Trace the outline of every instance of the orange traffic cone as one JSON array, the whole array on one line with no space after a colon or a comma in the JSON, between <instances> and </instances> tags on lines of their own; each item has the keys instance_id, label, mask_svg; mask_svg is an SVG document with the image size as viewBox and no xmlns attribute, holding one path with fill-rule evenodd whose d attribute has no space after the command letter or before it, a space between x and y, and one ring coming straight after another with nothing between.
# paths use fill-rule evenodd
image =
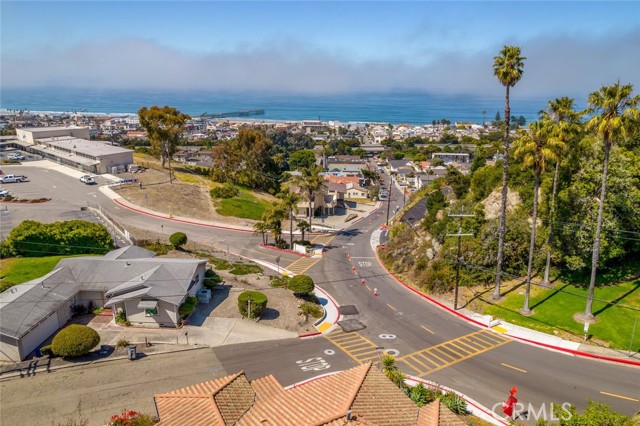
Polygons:
<instances>
[{"instance_id":1,"label":"orange traffic cone","mask_svg":"<svg viewBox=\"0 0 640 426\"><path fill-rule=\"evenodd\" d=\"M379 295L377 289L378 288L374 288L374 296L378 296Z\"/></svg>"}]
</instances>

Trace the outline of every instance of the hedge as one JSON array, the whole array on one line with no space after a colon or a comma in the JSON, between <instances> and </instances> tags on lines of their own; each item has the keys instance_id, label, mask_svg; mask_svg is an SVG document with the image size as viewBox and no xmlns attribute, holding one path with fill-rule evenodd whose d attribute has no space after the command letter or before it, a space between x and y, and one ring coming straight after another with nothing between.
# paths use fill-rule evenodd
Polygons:
<instances>
[{"instance_id":1,"label":"hedge","mask_svg":"<svg viewBox=\"0 0 640 426\"><path fill-rule=\"evenodd\" d=\"M304 275L297 275L291 278L287 286L289 290L291 290L296 294L302 295L306 295L312 293L314 289L314 283L311 277Z\"/></svg>"},{"instance_id":2,"label":"hedge","mask_svg":"<svg viewBox=\"0 0 640 426\"><path fill-rule=\"evenodd\" d=\"M238 296L238 307L239 311L243 317L248 317L252 319L259 318L263 314L266 309L268 300L266 295L263 293L255 291L245 291ZM250 312L248 312L249 300L251 301L250 306Z\"/></svg>"},{"instance_id":3,"label":"hedge","mask_svg":"<svg viewBox=\"0 0 640 426\"><path fill-rule=\"evenodd\" d=\"M52 352L56 355L67 357L75 357L84 355L91 351L94 347L98 345L100 341L100 335L93 329L85 325L72 324L61 330L54 338L51 345Z\"/></svg>"},{"instance_id":4,"label":"hedge","mask_svg":"<svg viewBox=\"0 0 640 426\"><path fill-rule=\"evenodd\" d=\"M187 235L181 232L177 232L173 234L172 234L169 239L170 242L176 249L186 244L187 242Z\"/></svg>"},{"instance_id":5,"label":"hedge","mask_svg":"<svg viewBox=\"0 0 640 426\"><path fill-rule=\"evenodd\" d=\"M3 245L3 255L35 257L57 255L86 254L104 254L114 248L111 236L105 227L100 224L79 220L49 223L43 223L31 220L25 220L13 229L7 237Z\"/></svg>"},{"instance_id":6,"label":"hedge","mask_svg":"<svg viewBox=\"0 0 640 426\"><path fill-rule=\"evenodd\" d=\"M188 297L184 303L179 307L178 313L182 316L189 315L195 311L196 306L199 300L195 297Z\"/></svg>"}]
</instances>

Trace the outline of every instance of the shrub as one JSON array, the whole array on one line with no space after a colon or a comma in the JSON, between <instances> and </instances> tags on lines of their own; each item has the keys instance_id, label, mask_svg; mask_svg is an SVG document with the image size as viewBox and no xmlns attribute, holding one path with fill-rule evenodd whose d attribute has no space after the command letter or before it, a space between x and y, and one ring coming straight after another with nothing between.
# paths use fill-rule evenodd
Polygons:
<instances>
[{"instance_id":1,"label":"shrub","mask_svg":"<svg viewBox=\"0 0 640 426\"><path fill-rule=\"evenodd\" d=\"M123 311L121 311L116 314L115 322L117 324L125 326L129 326L131 325L126 316L126 313Z\"/></svg>"},{"instance_id":2,"label":"shrub","mask_svg":"<svg viewBox=\"0 0 640 426\"><path fill-rule=\"evenodd\" d=\"M103 312L104 308L100 307L95 307L91 312L92 314L96 316L101 314Z\"/></svg>"},{"instance_id":3,"label":"shrub","mask_svg":"<svg viewBox=\"0 0 640 426\"><path fill-rule=\"evenodd\" d=\"M288 286L288 289L293 291L295 294L302 295L310 294L314 289L314 283L311 277L304 275L297 275L290 279Z\"/></svg>"},{"instance_id":4,"label":"shrub","mask_svg":"<svg viewBox=\"0 0 640 426\"><path fill-rule=\"evenodd\" d=\"M300 306L299 311L300 315L307 317L319 318L323 316L323 310L320 305L315 304L306 302Z\"/></svg>"},{"instance_id":5,"label":"shrub","mask_svg":"<svg viewBox=\"0 0 640 426\"><path fill-rule=\"evenodd\" d=\"M187 297L186 301L180 306L178 311L179 315L184 316L189 315L195 311L196 306L199 300L195 297Z\"/></svg>"},{"instance_id":6,"label":"shrub","mask_svg":"<svg viewBox=\"0 0 640 426\"><path fill-rule=\"evenodd\" d=\"M51 346L54 354L66 357L75 357L85 355L95 347L100 341L100 337L98 333L90 327L76 324L72 324L61 330L54 338Z\"/></svg>"},{"instance_id":7,"label":"shrub","mask_svg":"<svg viewBox=\"0 0 640 426\"><path fill-rule=\"evenodd\" d=\"M138 242L139 246L154 252L158 255L164 255L168 253L174 246L167 244L163 244L158 241L140 240Z\"/></svg>"},{"instance_id":8,"label":"shrub","mask_svg":"<svg viewBox=\"0 0 640 426\"><path fill-rule=\"evenodd\" d=\"M222 198L226 199L231 198L238 196L240 192L238 188L229 181L222 186L215 188L210 191L210 195L214 198Z\"/></svg>"},{"instance_id":9,"label":"shrub","mask_svg":"<svg viewBox=\"0 0 640 426\"><path fill-rule=\"evenodd\" d=\"M130 343L128 340L124 339L119 339L116 344L116 347L120 348L127 347Z\"/></svg>"},{"instance_id":10,"label":"shrub","mask_svg":"<svg viewBox=\"0 0 640 426\"><path fill-rule=\"evenodd\" d=\"M52 356L53 354L52 345L41 346L40 351L41 355L46 356Z\"/></svg>"},{"instance_id":11,"label":"shrub","mask_svg":"<svg viewBox=\"0 0 640 426\"><path fill-rule=\"evenodd\" d=\"M452 411L457 414L467 414L467 403L458 395L455 392L451 391L441 397L441 402L448 408Z\"/></svg>"},{"instance_id":12,"label":"shrub","mask_svg":"<svg viewBox=\"0 0 640 426\"><path fill-rule=\"evenodd\" d=\"M241 315L251 318L259 318L264 312L267 306L268 299L266 295L260 292L254 291L244 291L238 297L238 308ZM250 311L248 311L249 305L249 301L251 301L250 306Z\"/></svg>"},{"instance_id":13,"label":"shrub","mask_svg":"<svg viewBox=\"0 0 640 426\"><path fill-rule=\"evenodd\" d=\"M209 257L209 262L214 265L215 269L222 270L226 270L231 269L232 266L230 262L224 259L213 257Z\"/></svg>"},{"instance_id":14,"label":"shrub","mask_svg":"<svg viewBox=\"0 0 640 426\"><path fill-rule=\"evenodd\" d=\"M181 232L176 232L170 236L169 240L173 247L177 249L186 244L187 242L187 235Z\"/></svg>"},{"instance_id":15,"label":"shrub","mask_svg":"<svg viewBox=\"0 0 640 426\"><path fill-rule=\"evenodd\" d=\"M9 280L5 279L0 282L0 293L14 286L15 284L15 283ZM3 258L6 256L2 256Z\"/></svg>"},{"instance_id":16,"label":"shrub","mask_svg":"<svg viewBox=\"0 0 640 426\"><path fill-rule=\"evenodd\" d=\"M270 282L270 286L276 288L282 287L287 288L290 280L289 276L284 275L280 277L276 276L270 276L269 278Z\"/></svg>"},{"instance_id":17,"label":"shrub","mask_svg":"<svg viewBox=\"0 0 640 426\"><path fill-rule=\"evenodd\" d=\"M78 316L86 314L88 312L87 307L81 304L74 304L70 306L71 313L72 311L72 316Z\"/></svg>"},{"instance_id":18,"label":"shrub","mask_svg":"<svg viewBox=\"0 0 640 426\"><path fill-rule=\"evenodd\" d=\"M206 269L205 273L205 277L208 278L212 278L217 276L217 275L214 271L210 269Z\"/></svg>"},{"instance_id":19,"label":"shrub","mask_svg":"<svg viewBox=\"0 0 640 426\"><path fill-rule=\"evenodd\" d=\"M234 275L247 275L253 273L260 273L264 271L260 266L256 264L250 263L234 262L231 269L229 272Z\"/></svg>"}]
</instances>

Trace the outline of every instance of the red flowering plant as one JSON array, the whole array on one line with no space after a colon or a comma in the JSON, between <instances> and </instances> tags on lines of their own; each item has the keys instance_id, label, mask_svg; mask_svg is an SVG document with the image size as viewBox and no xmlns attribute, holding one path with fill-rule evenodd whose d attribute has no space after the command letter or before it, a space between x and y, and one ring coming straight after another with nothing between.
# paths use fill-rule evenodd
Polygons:
<instances>
[{"instance_id":1,"label":"red flowering plant","mask_svg":"<svg viewBox=\"0 0 640 426\"><path fill-rule=\"evenodd\" d=\"M133 426L132 420L139 414L135 411L123 409L121 414L116 414L111 417L110 422L107 426Z\"/></svg>"}]
</instances>

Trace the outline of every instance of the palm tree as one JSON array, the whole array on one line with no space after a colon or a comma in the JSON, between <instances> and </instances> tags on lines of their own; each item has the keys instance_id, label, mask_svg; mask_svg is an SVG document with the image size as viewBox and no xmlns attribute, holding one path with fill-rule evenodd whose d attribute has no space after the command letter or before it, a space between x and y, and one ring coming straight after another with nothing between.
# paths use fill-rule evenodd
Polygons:
<instances>
[{"instance_id":1,"label":"palm tree","mask_svg":"<svg viewBox=\"0 0 640 426\"><path fill-rule=\"evenodd\" d=\"M297 229L301 231L301 241L304 241L305 239L305 232L308 230L310 230L310 226L309 223L303 220L303 221L298 222L297 227Z\"/></svg>"},{"instance_id":2,"label":"palm tree","mask_svg":"<svg viewBox=\"0 0 640 426\"><path fill-rule=\"evenodd\" d=\"M297 176L291 176L290 183L299 187L305 194L308 201L309 209L309 229L312 229L312 220L314 211L313 204L316 193L326 187L324 178L320 173L323 171L321 166L314 165L312 166L300 169L301 175Z\"/></svg>"},{"instance_id":3,"label":"palm tree","mask_svg":"<svg viewBox=\"0 0 640 426\"><path fill-rule=\"evenodd\" d=\"M395 359L392 355L386 354L381 358L382 364L382 372L395 384L401 389L404 389L406 385L404 382L406 377L405 374L400 371L395 363Z\"/></svg>"},{"instance_id":4,"label":"palm tree","mask_svg":"<svg viewBox=\"0 0 640 426\"><path fill-rule=\"evenodd\" d=\"M548 111L542 112L543 116L553 121L553 127L551 131L551 137L555 142L553 148L558 158L555 163L555 168L552 187L551 201L549 208L549 232L546 243L546 259L544 275L541 285L545 286L549 286L549 279L551 256L551 250L554 234L555 204L555 200L557 192L557 185L559 173L560 159L561 154L565 151L570 141L575 138L581 127L579 122L582 114L574 110L574 100L567 97L562 97L548 103Z\"/></svg>"},{"instance_id":5,"label":"palm tree","mask_svg":"<svg viewBox=\"0 0 640 426\"><path fill-rule=\"evenodd\" d=\"M290 247L293 247L293 219L295 215L294 210L301 199L301 197L296 193L287 188L276 196L281 200L282 207L287 211L287 215L289 219Z\"/></svg>"},{"instance_id":6,"label":"palm tree","mask_svg":"<svg viewBox=\"0 0 640 426\"><path fill-rule=\"evenodd\" d=\"M534 189L533 204L532 225L526 283L524 305L521 312L525 315L530 315L531 311L529 307L530 290L532 270L536 237L538 206L538 196L541 178L541 174L545 171L546 160L558 161L555 148L556 140L548 137L551 125L551 121L543 118L539 121L531 124L529 132L523 131L520 138L516 141L515 146L514 156L521 158L523 168L528 167L532 167L534 175Z\"/></svg>"},{"instance_id":7,"label":"palm tree","mask_svg":"<svg viewBox=\"0 0 640 426\"><path fill-rule=\"evenodd\" d=\"M262 216L262 221L267 225L267 229L271 231L275 241L276 245L281 241L282 227L282 221L286 215L286 210L281 204L276 204L265 210Z\"/></svg>"},{"instance_id":8,"label":"palm tree","mask_svg":"<svg viewBox=\"0 0 640 426\"><path fill-rule=\"evenodd\" d=\"M503 146L503 169L499 236L497 260L496 283L492 299L496 300L500 298L500 289L504 251L504 242L506 231L506 208L508 188L508 166L509 150L510 108L509 104L510 88L515 86L522 76L525 57L520 56L521 52L519 46L504 46L499 55L494 58L493 70L495 75L499 81L506 89Z\"/></svg>"},{"instance_id":9,"label":"palm tree","mask_svg":"<svg viewBox=\"0 0 640 426\"><path fill-rule=\"evenodd\" d=\"M267 223L263 221L258 221L260 222L256 222L253 226L254 231L254 235L259 233L262 235L263 245L266 245L268 241L267 239L268 237L266 232L269 228L268 224Z\"/></svg>"},{"instance_id":10,"label":"palm tree","mask_svg":"<svg viewBox=\"0 0 640 426\"><path fill-rule=\"evenodd\" d=\"M608 165L611 148L619 137L626 137L628 126L631 120L637 120L639 115L636 106L640 100L640 96L632 96L633 85L621 85L619 81L613 85L601 87L598 91L591 93L588 98L589 107L586 113L595 114L587 123L587 128L593 131L602 140L604 147L604 161L595 239L593 247L592 260L592 268L586 308L584 314L585 319L593 319L592 306L597 268L600 252L600 241L607 179Z\"/></svg>"}]
</instances>

